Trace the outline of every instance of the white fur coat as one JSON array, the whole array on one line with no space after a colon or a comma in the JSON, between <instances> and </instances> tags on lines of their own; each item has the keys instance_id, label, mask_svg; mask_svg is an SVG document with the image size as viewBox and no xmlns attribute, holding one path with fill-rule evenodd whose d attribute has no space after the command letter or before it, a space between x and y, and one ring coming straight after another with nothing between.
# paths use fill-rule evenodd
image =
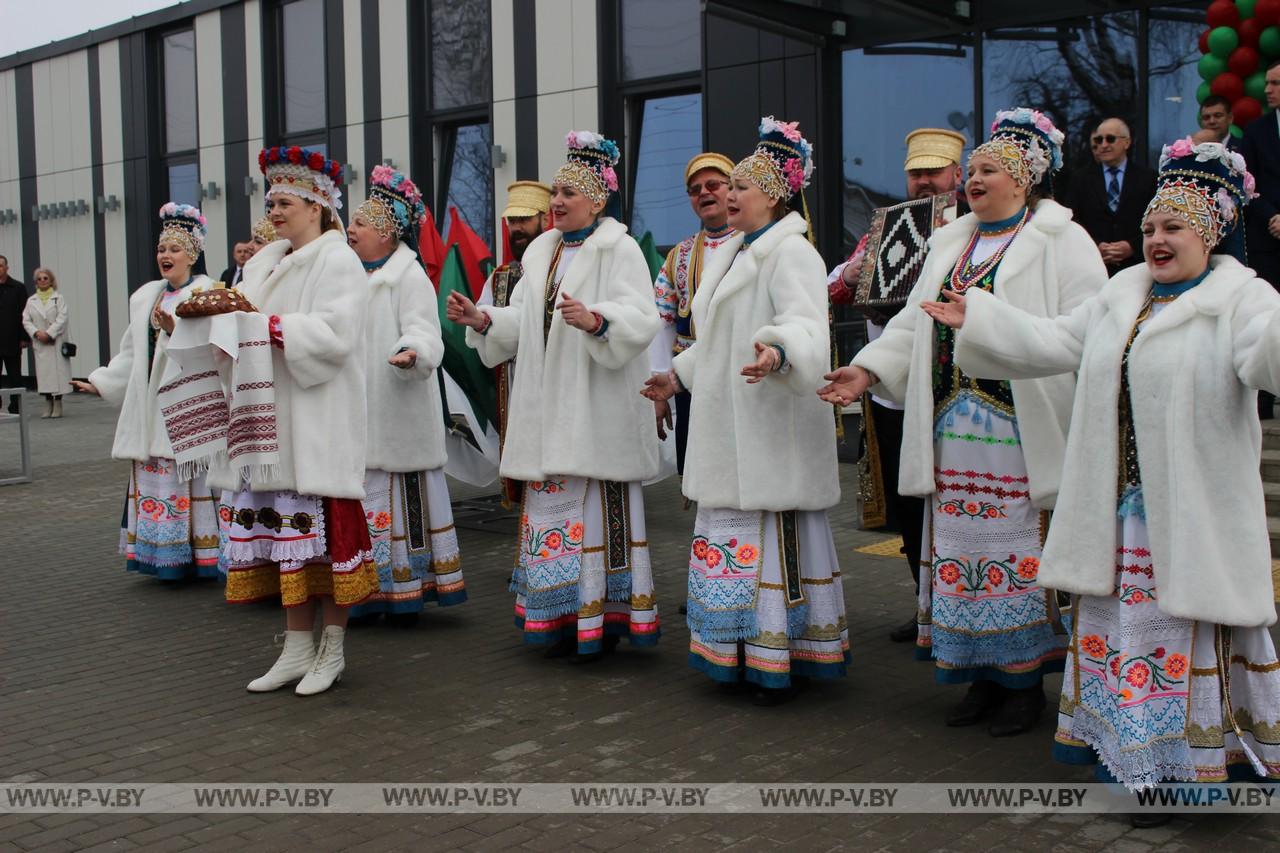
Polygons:
<instances>
[{"instance_id":1,"label":"white fur coat","mask_svg":"<svg viewBox=\"0 0 1280 853\"><path fill-rule=\"evenodd\" d=\"M875 394L906 405L899 479L900 494L924 496L934 492L934 405L931 374L935 361L933 323L919 308L920 301L938 299L942 285L978 225L976 216L969 214L933 233L923 271L904 309L889 322L883 335L862 349L852 361L878 376ZM1047 199L1038 203L1030 222L1014 240L997 269L994 288L995 297L1040 318L1069 313L1104 286L1108 275L1095 244L1082 227L1071 221L1071 211ZM1075 381L1070 373L1036 379L1014 380L1011 386L1033 502L1042 509L1052 509L1058 493Z\"/></svg>"},{"instance_id":2,"label":"white fur coat","mask_svg":"<svg viewBox=\"0 0 1280 853\"><path fill-rule=\"evenodd\" d=\"M272 348L280 458L278 477L250 483L255 491L282 490L336 498L363 498L366 445L365 324L369 292L367 274L342 233L332 229L291 254L289 241L278 240L262 248L244 267L239 289L262 314L280 316L284 349ZM209 482L217 488L236 489L240 485L231 469L221 466L210 469Z\"/></svg>"},{"instance_id":3,"label":"white fur coat","mask_svg":"<svg viewBox=\"0 0 1280 853\"><path fill-rule=\"evenodd\" d=\"M157 401L158 393L168 362L166 351L169 335L159 330L153 361L148 375L147 353L152 311L168 284L162 279L140 286L129 298L129 324L122 337L119 351L107 365L95 369L88 378L106 401L121 407L112 450L112 458L145 461L151 456L173 458L173 452ZM209 288L212 282L203 275L194 277L180 292L176 302L184 301L194 287Z\"/></svg>"},{"instance_id":4,"label":"white fur coat","mask_svg":"<svg viewBox=\"0 0 1280 853\"><path fill-rule=\"evenodd\" d=\"M1214 257L1210 276L1157 313L1135 338L1129 357L1130 394L1159 608L1172 616L1238 626L1269 625L1276 620L1264 496L1260 474L1261 431L1256 412L1256 387L1280 392L1280 296L1251 270L1229 257ZM1115 568L1120 367L1124 348L1153 280L1142 264L1118 272L1104 291L1064 318L1034 320L983 294L972 294L956 346L961 368L978 377L1025 378L1079 370L1062 484L1038 576L1043 586L1074 593L1108 596L1113 592Z\"/></svg>"},{"instance_id":5,"label":"white fur coat","mask_svg":"<svg viewBox=\"0 0 1280 853\"><path fill-rule=\"evenodd\" d=\"M820 256L804 237L807 227L803 217L793 211L739 253L744 235L733 236L705 267L692 309L698 342L675 357L673 365L682 382L692 393L689 441L683 488L685 495L705 506L768 511L827 509L839 501L834 411L815 394L831 364L825 267ZM756 359L753 343L782 346L789 369L771 374L758 384L748 384L739 371Z\"/></svg>"},{"instance_id":6,"label":"white fur coat","mask_svg":"<svg viewBox=\"0 0 1280 853\"><path fill-rule=\"evenodd\" d=\"M435 290L412 250L402 242L385 264L368 277L370 296L366 329L366 376L368 407L367 468L396 472L422 471L444 466L446 457L440 383L436 372L444 355ZM413 367L404 369L390 365L387 360L404 348L415 351L418 359Z\"/></svg>"},{"instance_id":7,"label":"white fur coat","mask_svg":"<svg viewBox=\"0 0 1280 853\"><path fill-rule=\"evenodd\" d=\"M71 371L70 360L61 354L61 346L65 342L69 318L67 299L55 289L46 303L36 294L30 295L24 310L22 320L23 326L30 337L34 358L38 393L43 394L61 395L70 392ZM51 343L44 343L36 339L36 331L44 331L54 339Z\"/></svg>"},{"instance_id":8,"label":"white fur coat","mask_svg":"<svg viewBox=\"0 0 1280 853\"><path fill-rule=\"evenodd\" d=\"M486 336L467 329L466 339L489 367L516 357L508 427L500 468L503 476L531 482L553 475L569 475L628 482L651 479L660 471L652 404L639 394L649 373L646 349L660 327L648 266L638 245L622 224L606 216L577 252L562 283L560 292L577 298L608 321L607 337L595 337L565 323L559 311L554 312L546 347L543 343L544 297L550 264L562 232L553 229L537 237L525 251L523 276L507 308L481 307L493 319Z\"/></svg>"}]
</instances>

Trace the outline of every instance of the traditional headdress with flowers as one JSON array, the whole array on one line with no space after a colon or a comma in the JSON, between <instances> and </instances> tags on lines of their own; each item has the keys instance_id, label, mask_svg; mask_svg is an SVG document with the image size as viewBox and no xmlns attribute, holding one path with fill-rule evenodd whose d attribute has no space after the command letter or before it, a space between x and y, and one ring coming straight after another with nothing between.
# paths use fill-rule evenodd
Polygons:
<instances>
[{"instance_id":1,"label":"traditional headdress with flowers","mask_svg":"<svg viewBox=\"0 0 1280 853\"><path fill-rule=\"evenodd\" d=\"M268 243L275 241L277 238L276 232L273 224L268 216L264 214L252 225L252 235L255 239L259 238Z\"/></svg>"},{"instance_id":2,"label":"traditional headdress with flowers","mask_svg":"<svg viewBox=\"0 0 1280 853\"><path fill-rule=\"evenodd\" d=\"M793 195L809 185L814 170L813 147L800 133L797 122L779 122L772 116L762 117L758 130L759 139L756 149L734 167L732 177L750 181L771 198L789 201Z\"/></svg>"},{"instance_id":3,"label":"traditional headdress with flowers","mask_svg":"<svg viewBox=\"0 0 1280 853\"><path fill-rule=\"evenodd\" d=\"M364 218L381 236L393 236L402 241L412 241L427 219L421 193L413 182L401 172L384 165L373 167L369 180L369 194L367 199L356 208L355 215Z\"/></svg>"},{"instance_id":4,"label":"traditional headdress with flowers","mask_svg":"<svg viewBox=\"0 0 1280 853\"><path fill-rule=\"evenodd\" d=\"M1241 226L1245 204L1257 196L1254 178L1247 170L1244 157L1216 142L1195 143L1188 136L1162 148L1156 193L1145 210L1143 221L1154 212L1168 213L1184 219L1210 250L1217 248L1219 253L1234 255L1243 262L1243 234Z\"/></svg>"},{"instance_id":5,"label":"traditional headdress with flowers","mask_svg":"<svg viewBox=\"0 0 1280 853\"><path fill-rule=\"evenodd\" d=\"M618 190L617 176L613 168L619 160L619 149L613 141L593 132L570 130L566 136L567 162L555 173L554 182L574 187L594 202L606 202L609 193Z\"/></svg>"},{"instance_id":6,"label":"traditional headdress with flowers","mask_svg":"<svg viewBox=\"0 0 1280 853\"><path fill-rule=\"evenodd\" d=\"M158 242L172 241L180 244L194 265L203 252L207 233L207 221L199 209L189 205L170 202L160 207L161 230Z\"/></svg>"},{"instance_id":7,"label":"traditional headdress with flowers","mask_svg":"<svg viewBox=\"0 0 1280 853\"><path fill-rule=\"evenodd\" d=\"M1043 113L1023 107L1010 110L998 111L991 127L990 139L973 150L969 158L983 154L997 161L1020 187L1030 188L1039 185L1049 175L1059 170L1063 163L1062 147L1064 136Z\"/></svg>"},{"instance_id":8,"label":"traditional headdress with flowers","mask_svg":"<svg viewBox=\"0 0 1280 853\"><path fill-rule=\"evenodd\" d=\"M266 198L270 198L279 193L286 193L330 207L336 217L341 207L341 194L338 185L342 177L342 168L340 163L326 158L323 153L295 146L287 148L277 146L263 149L259 155L259 166L265 177L267 187Z\"/></svg>"}]
</instances>

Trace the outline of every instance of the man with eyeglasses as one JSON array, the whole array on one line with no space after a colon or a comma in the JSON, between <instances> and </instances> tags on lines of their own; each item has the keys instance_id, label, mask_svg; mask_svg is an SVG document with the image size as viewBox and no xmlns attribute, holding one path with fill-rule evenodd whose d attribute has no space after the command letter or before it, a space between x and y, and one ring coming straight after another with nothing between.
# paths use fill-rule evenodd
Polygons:
<instances>
[{"instance_id":1,"label":"man with eyeglasses","mask_svg":"<svg viewBox=\"0 0 1280 853\"><path fill-rule=\"evenodd\" d=\"M721 153L705 152L692 157L685 168L685 185L690 204L702 227L697 233L677 244L668 254L654 284L655 298L663 325L649 349L652 372L664 374L670 370L674 356L693 344L696 336L691 314L691 307L703 269L734 233L728 224L727 196L734 163ZM674 427L670 405L667 401L655 402L656 429L660 439L665 439L669 428L675 432L678 472L683 473L688 432L688 422L691 399L688 391L676 393Z\"/></svg>"},{"instance_id":2,"label":"man with eyeglasses","mask_svg":"<svg viewBox=\"0 0 1280 853\"><path fill-rule=\"evenodd\" d=\"M1075 221L1083 226L1098 246L1109 275L1113 275L1121 269L1142 262L1141 221L1147 204L1155 193L1155 173L1127 159L1132 140L1128 125L1117 116L1102 120L1091 136L1092 152L1097 165L1081 171L1072 178L1065 202L1073 211Z\"/></svg>"},{"instance_id":3,"label":"man with eyeglasses","mask_svg":"<svg viewBox=\"0 0 1280 853\"><path fill-rule=\"evenodd\" d=\"M866 431L866 451L870 464L879 466L884 495L876 495L879 505L885 507L884 528L902 534L904 555L917 586L919 582L925 504L923 499L898 494L898 478L904 414L902 405L869 394L871 404L863 413L871 418L871 429ZM958 191L962 183L961 161L966 140L962 134L946 129L922 128L913 131L906 137L907 155L905 160L906 194L909 200L919 200ZM867 237L863 236L848 260L836 266L828 276L829 297L833 303L844 304L852 301L866 256ZM892 642L915 642L918 634L917 616L913 614L910 619L890 632L889 637ZM866 320L868 340L879 338L890 317L880 317L881 323ZM960 211L957 206L946 209L943 219L953 222Z\"/></svg>"}]
</instances>

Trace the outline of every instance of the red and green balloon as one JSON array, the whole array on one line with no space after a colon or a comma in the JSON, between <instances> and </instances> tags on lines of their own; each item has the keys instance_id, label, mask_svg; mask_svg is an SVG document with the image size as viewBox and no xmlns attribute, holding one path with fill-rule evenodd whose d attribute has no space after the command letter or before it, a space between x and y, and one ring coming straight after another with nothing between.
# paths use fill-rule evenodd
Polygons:
<instances>
[{"instance_id":1,"label":"red and green balloon","mask_svg":"<svg viewBox=\"0 0 1280 853\"><path fill-rule=\"evenodd\" d=\"M1280 57L1280 0L1213 0L1206 13L1207 28L1200 36L1199 45L1202 55L1196 68L1203 81L1197 89L1197 101L1201 103L1211 94L1221 95L1231 103L1234 121L1232 133L1239 136L1240 129L1262 115L1265 101L1265 67L1272 60Z\"/></svg>"}]
</instances>

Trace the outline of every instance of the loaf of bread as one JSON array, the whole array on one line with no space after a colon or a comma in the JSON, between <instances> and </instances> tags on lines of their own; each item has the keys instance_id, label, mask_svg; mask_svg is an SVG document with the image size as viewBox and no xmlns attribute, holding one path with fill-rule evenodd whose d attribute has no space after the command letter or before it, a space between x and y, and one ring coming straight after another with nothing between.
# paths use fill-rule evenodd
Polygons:
<instances>
[{"instance_id":1,"label":"loaf of bread","mask_svg":"<svg viewBox=\"0 0 1280 853\"><path fill-rule=\"evenodd\" d=\"M180 317L199 317L230 313L238 311L256 312L256 308L235 288L227 288L223 282L216 282L210 291L195 287L190 297L178 305L174 312Z\"/></svg>"}]
</instances>

